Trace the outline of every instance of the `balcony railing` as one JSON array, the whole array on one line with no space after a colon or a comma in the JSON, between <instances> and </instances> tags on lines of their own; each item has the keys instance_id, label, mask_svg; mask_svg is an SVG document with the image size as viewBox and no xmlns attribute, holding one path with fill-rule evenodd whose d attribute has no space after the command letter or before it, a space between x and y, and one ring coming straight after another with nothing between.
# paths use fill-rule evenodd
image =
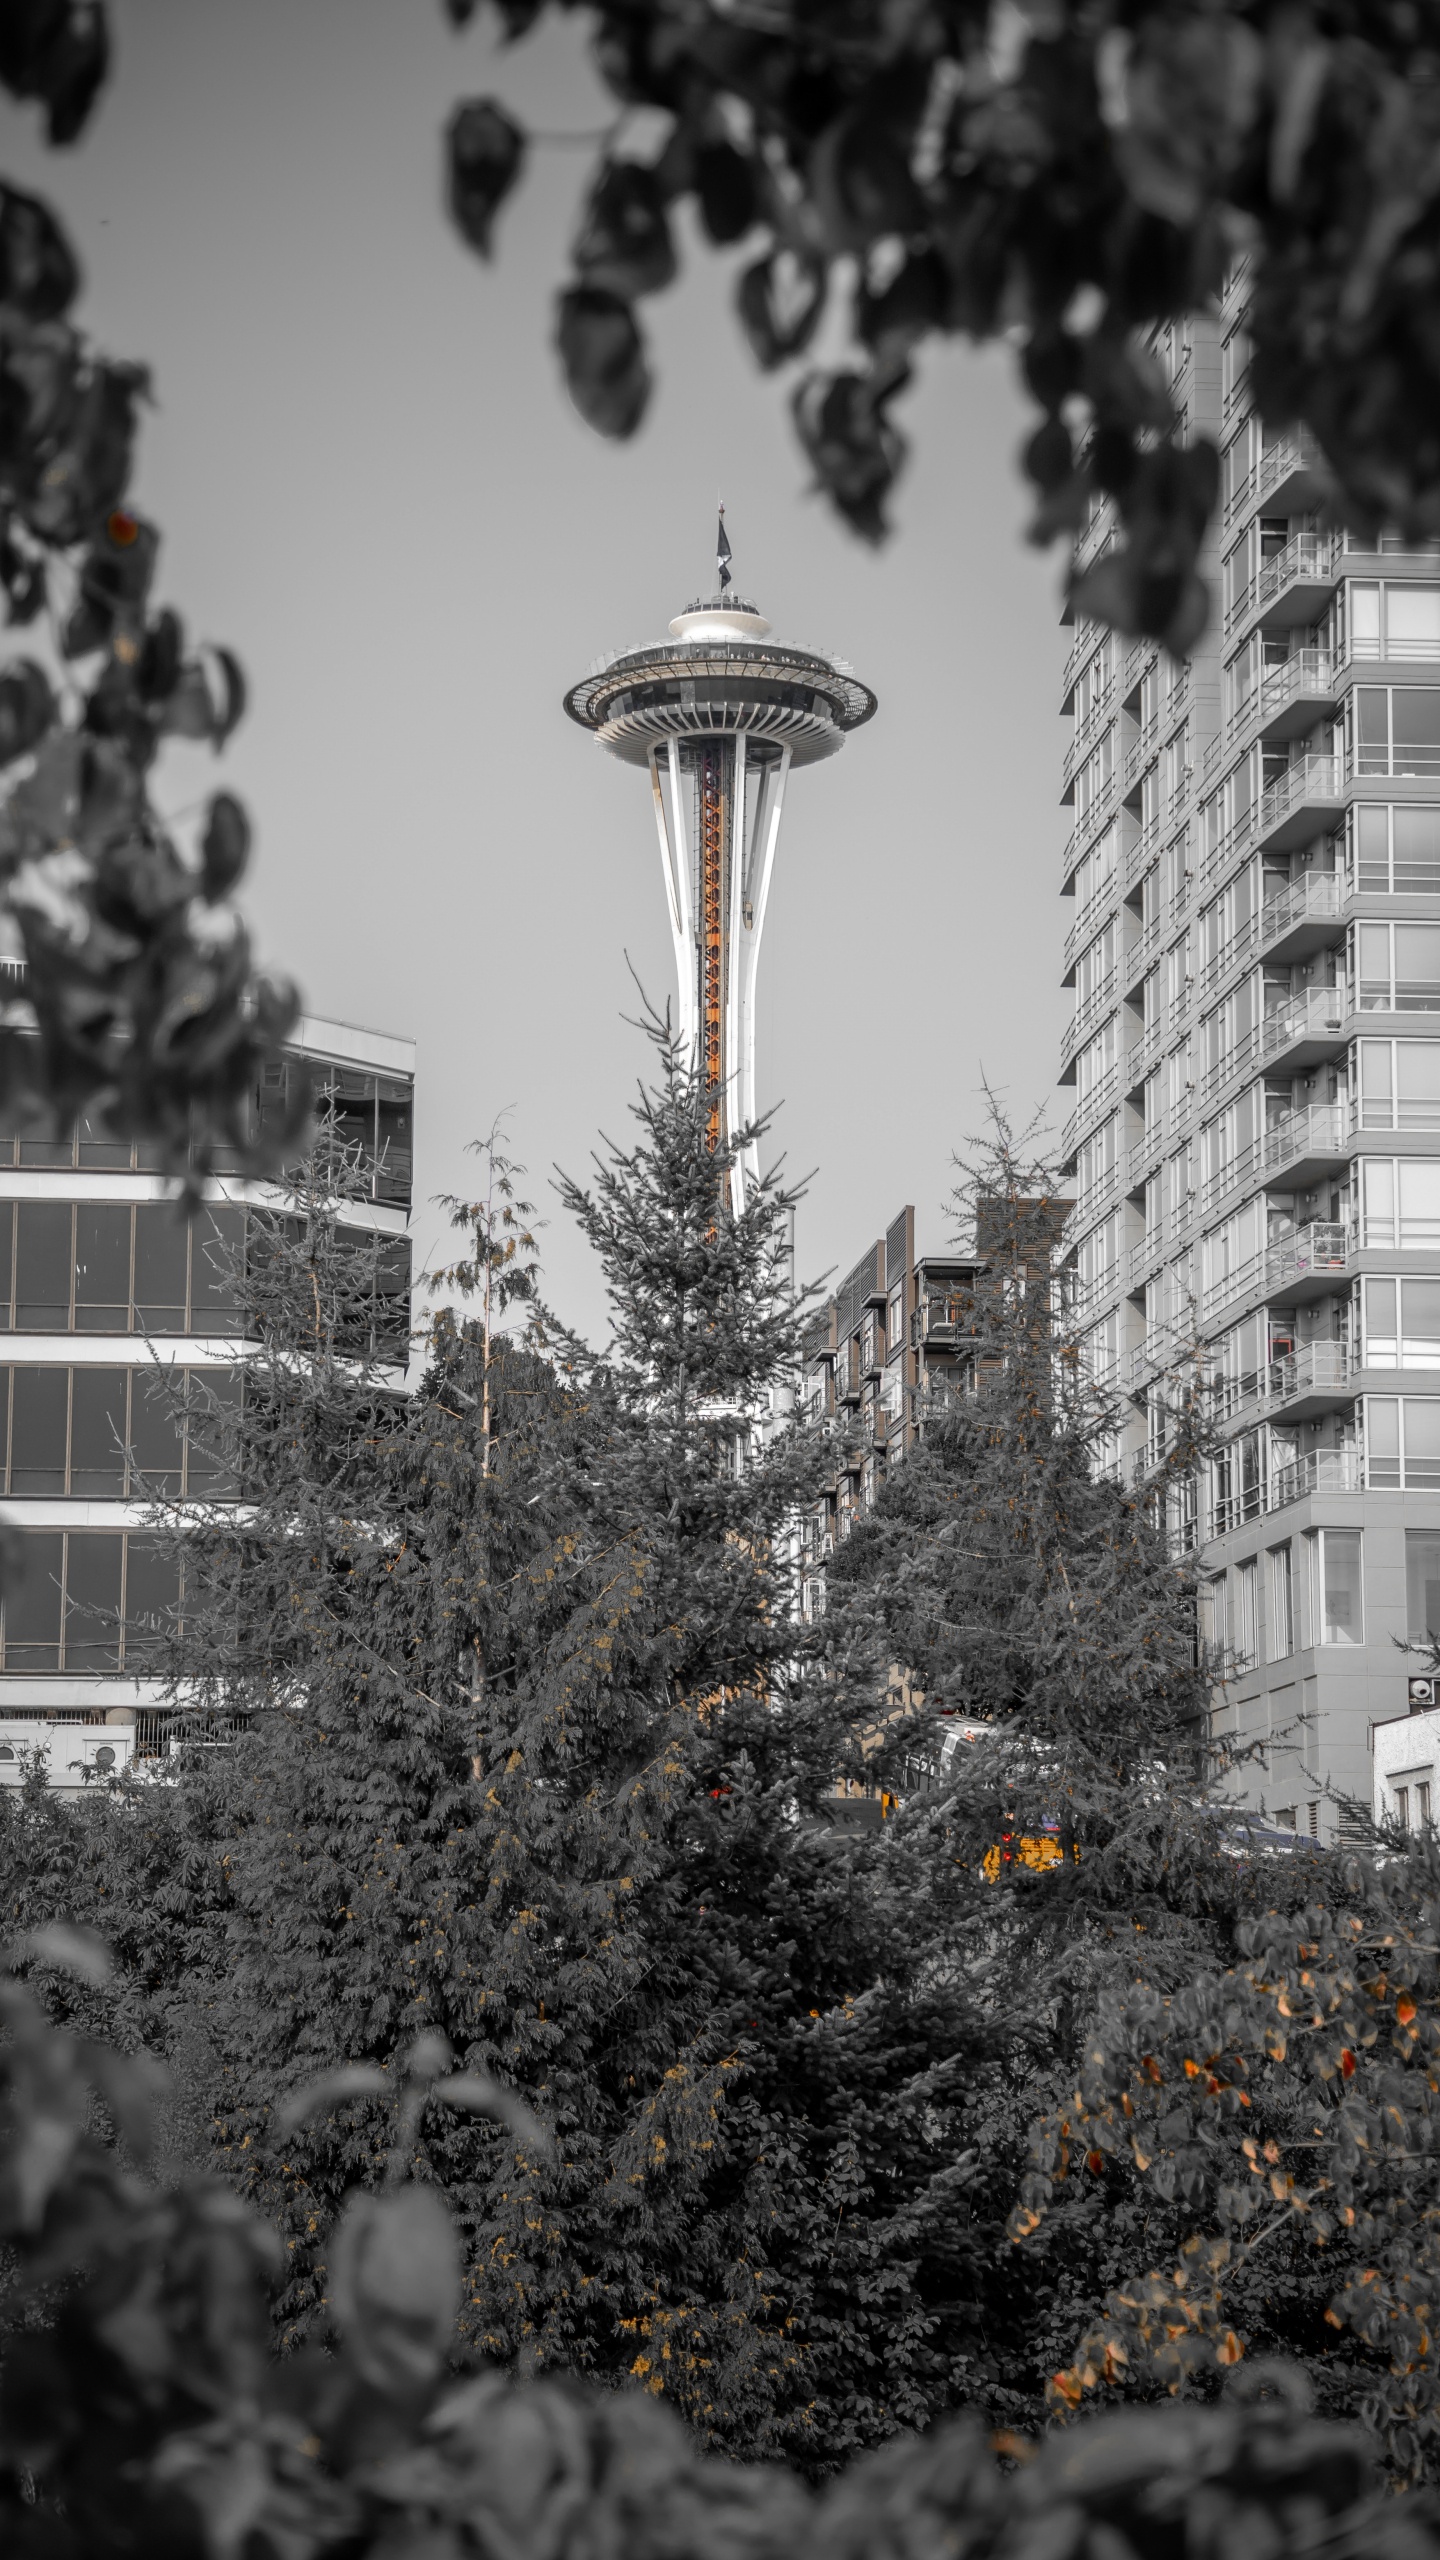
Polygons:
<instances>
[{"instance_id":1,"label":"balcony railing","mask_svg":"<svg viewBox=\"0 0 1440 2560\"><path fill-rule=\"evenodd\" d=\"M1353 1365L1347 1345L1337 1342L1319 1342L1302 1347L1292 1355L1269 1365L1262 1397L1263 1410L1277 1411L1311 1396L1344 1393L1353 1378Z\"/></svg>"},{"instance_id":2,"label":"balcony railing","mask_svg":"<svg viewBox=\"0 0 1440 2560\"><path fill-rule=\"evenodd\" d=\"M1085 719L1075 729L1062 765L1062 798L1072 782L1075 773L1096 744L1113 717L1114 680L1112 676Z\"/></svg>"},{"instance_id":3,"label":"balcony railing","mask_svg":"<svg viewBox=\"0 0 1440 2560\"><path fill-rule=\"evenodd\" d=\"M1343 806L1343 775L1340 759L1334 756L1310 755L1297 760L1261 797L1254 832L1258 845L1277 844L1282 836L1299 841L1304 831L1303 822L1308 815L1319 824L1326 814L1337 814Z\"/></svg>"},{"instance_id":4,"label":"balcony railing","mask_svg":"<svg viewBox=\"0 0 1440 2560\"><path fill-rule=\"evenodd\" d=\"M1073 1109L1062 1133L1061 1148L1062 1162L1071 1156L1081 1133L1114 1106L1119 1097L1119 1064L1117 1060Z\"/></svg>"},{"instance_id":5,"label":"balcony railing","mask_svg":"<svg viewBox=\"0 0 1440 2560\"><path fill-rule=\"evenodd\" d=\"M1257 922L1260 947L1268 951L1281 936L1309 921L1327 922L1339 920L1346 890L1342 873L1312 871L1264 904Z\"/></svg>"},{"instance_id":6,"label":"balcony railing","mask_svg":"<svg viewBox=\"0 0 1440 2560\"><path fill-rule=\"evenodd\" d=\"M1314 1494L1358 1492L1363 1488L1363 1460L1358 1448L1314 1450L1274 1472L1271 1476L1266 1510L1275 1510Z\"/></svg>"},{"instance_id":7,"label":"balcony railing","mask_svg":"<svg viewBox=\"0 0 1440 2560\"><path fill-rule=\"evenodd\" d=\"M1266 1131L1263 1143L1263 1168L1267 1175L1278 1173L1309 1158L1339 1155L1343 1151L1352 1116L1348 1104L1337 1103L1294 1110Z\"/></svg>"},{"instance_id":8,"label":"balcony railing","mask_svg":"<svg viewBox=\"0 0 1440 2560\"><path fill-rule=\"evenodd\" d=\"M1350 1230L1336 1222L1313 1222L1255 1254L1204 1290L1203 1317L1208 1323L1223 1309L1259 1298L1279 1297L1308 1281L1345 1273L1350 1249Z\"/></svg>"},{"instance_id":9,"label":"balcony railing","mask_svg":"<svg viewBox=\"0 0 1440 2560\"><path fill-rule=\"evenodd\" d=\"M1078 1049L1115 1007L1117 974L1114 964L1077 1009L1062 1036L1062 1068L1070 1065Z\"/></svg>"},{"instance_id":10,"label":"balcony railing","mask_svg":"<svg viewBox=\"0 0 1440 2560\"><path fill-rule=\"evenodd\" d=\"M1125 987L1130 987L1146 972L1160 950L1165 919L1162 915L1156 914L1123 956L1122 971Z\"/></svg>"},{"instance_id":11,"label":"balcony railing","mask_svg":"<svg viewBox=\"0 0 1440 2560\"><path fill-rule=\"evenodd\" d=\"M1302 532L1264 562L1225 616L1225 633L1228 638L1253 615L1277 604L1289 589L1324 588L1334 584L1340 573L1340 548L1334 535ZM1295 620L1308 618L1297 610Z\"/></svg>"},{"instance_id":12,"label":"balcony railing","mask_svg":"<svg viewBox=\"0 0 1440 2560\"><path fill-rule=\"evenodd\" d=\"M1304 731L1337 700L1335 663L1328 651L1308 647L1264 671L1260 683L1232 713L1226 725L1226 743L1232 747L1252 729L1262 736Z\"/></svg>"},{"instance_id":13,"label":"balcony railing","mask_svg":"<svg viewBox=\"0 0 1440 2560\"><path fill-rule=\"evenodd\" d=\"M1319 1041L1330 1046L1342 1036L1348 1008L1347 990L1341 986L1311 990L1307 995L1262 1017L1257 1055L1262 1064L1298 1047Z\"/></svg>"},{"instance_id":14,"label":"balcony railing","mask_svg":"<svg viewBox=\"0 0 1440 2560\"><path fill-rule=\"evenodd\" d=\"M1257 461L1225 506L1225 524L1227 529L1252 508L1259 505L1282 484L1300 476L1324 479L1327 467L1320 449L1314 438L1302 429L1280 438L1265 447ZM1248 370L1226 399L1224 415L1226 423L1248 394Z\"/></svg>"}]
</instances>

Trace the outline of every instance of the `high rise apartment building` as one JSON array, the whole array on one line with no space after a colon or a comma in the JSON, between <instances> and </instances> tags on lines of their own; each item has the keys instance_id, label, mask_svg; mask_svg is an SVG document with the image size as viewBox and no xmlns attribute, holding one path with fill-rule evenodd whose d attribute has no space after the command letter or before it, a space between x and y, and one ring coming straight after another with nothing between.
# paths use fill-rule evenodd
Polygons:
<instances>
[{"instance_id":1,"label":"high rise apartment building","mask_svg":"<svg viewBox=\"0 0 1440 2560\"><path fill-rule=\"evenodd\" d=\"M803 1524L805 1613L814 1617L823 1609L823 1562L874 1501L886 1474L902 1460L923 1427L926 1394L955 1370L964 1343L976 1266L973 1256L916 1252L914 1208L907 1205L818 1311L805 1337L801 1410L806 1419L834 1418L833 1469L821 1500Z\"/></svg>"},{"instance_id":2,"label":"high rise apartment building","mask_svg":"<svg viewBox=\"0 0 1440 2560\"><path fill-rule=\"evenodd\" d=\"M244 1359L243 1323L225 1273L245 1251L245 1222L255 1204L279 1204L279 1189L224 1177L205 1184L203 1210L191 1221L179 1215L153 1153L80 1123L57 1138L0 1131L0 1521L6 1532L0 1612L0 1781L16 1781L34 1750L44 1751L53 1784L76 1786L87 1768L118 1770L136 1752L163 1747L152 1658L160 1616L178 1597L174 1556L145 1529L150 1497L225 1496L202 1432L178 1422L154 1387L156 1364L202 1376L216 1397L238 1396ZM283 1106L289 1076L303 1063L359 1164L361 1197L345 1204L345 1228L381 1238L372 1326L375 1352L402 1377L409 1354L414 1051L412 1042L311 1018L298 1026L292 1059L273 1070L251 1106L259 1117Z\"/></svg>"},{"instance_id":3,"label":"high rise apartment building","mask_svg":"<svg viewBox=\"0 0 1440 2560\"><path fill-rule=\"evenodd\" d=\"M1198 1338L1217 1383L1222 1446L1195 1489L1195 1519L1213 1631L1231 1666L1214 1702L1215 1731L1264 1746L1248 1786L1282 1824L1334 1838L1344 1819L1328 1790L1371 1801L1373 1730L1407 1714L1409 1662L1394 1643L1440 1625L1440 554L1327 529L1320 459L1305 436L1263 428L1248 399L1244 270L1217 314L1161 332L1156 347L1189 432L1210 434L1223 450L1223 506L1207 565L1216 600L1210 629L1187 666L1081 622L1071 631L1062 708L1073 720L1062 794L1075 813L1063 860L1066 982L1076 994L1061 1067L1074 1099L1063 1143L1074 1181L1074 1289L1096 1372L1130 1400L1120 1457L1141 1464L1162 1445L1166 1370ZM1439 1737L1422 1715L1386 1750L1381 1802L1419 1806ZM1081 559L1097 558L1116 534L1108 506L1086 528Z\"/></svg>"}]
</instances>

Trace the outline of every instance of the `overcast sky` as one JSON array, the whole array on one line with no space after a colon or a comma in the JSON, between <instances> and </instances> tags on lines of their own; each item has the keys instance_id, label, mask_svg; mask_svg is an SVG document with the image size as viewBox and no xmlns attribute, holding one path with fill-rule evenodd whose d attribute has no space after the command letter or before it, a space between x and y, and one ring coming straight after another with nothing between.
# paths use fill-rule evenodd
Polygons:
<instances>
[{"instance_id":1,"label":"overcast sky","mask_svg":"<svg viewBox=\"0 0 1440 2560\"><path fill-rule=\"evenodd\" d=\"M802 1270L847 1269L908 1199L923 1243L944 1243L950 1154L982 1120L981 1073L1023 1110L1052 1105L1059 1030L1058 561L1022 544L1025 493L1013 459L1025 424L1002 358L946 349L900 413L916 444L886 549L864 550L808 491L780 383L756 376L729 313L730 260L687 246L682 285L646 305L660 382L645 429L628 447L603 444L570 411L550 352L550 307L589 154L560 142L535 153L488 268L456 242L440 210L440 133L455 97L495 90L548 135L588 134L607 112L572 24L502 53L485 30L455 38L433 0L113 0L117 65L90 134L76 152L47 155L28 116L5 110L6 169L57 202L89 279L80 316L106 350L152 366L158 403L145 428L137 496L164 527L160 588L199 636L227 640L247 665L254 705L224 762L258 824L247 907L264 958L298 976L310 1011L415 1036L418 1043L417 1253L440 1247L433 1194L466 1186L465 1142L511 1103L513 1141L553 1222L543 1242L551 1297L593 1329L601 1308L585 1251L544 1191L552 1163L580 1171L600 1127L621 1136L641 1057L630 968L663 1001L673 969L647 784L565 721L560 696L602 650L662 638L668 617L712 582L714 502L724 494L738 577L784 639L844 655L881 697L876 721L791 789L761 963L757 1079L793 1168L816 1170L799 1231Z\"/></svg>"}]
</instances>

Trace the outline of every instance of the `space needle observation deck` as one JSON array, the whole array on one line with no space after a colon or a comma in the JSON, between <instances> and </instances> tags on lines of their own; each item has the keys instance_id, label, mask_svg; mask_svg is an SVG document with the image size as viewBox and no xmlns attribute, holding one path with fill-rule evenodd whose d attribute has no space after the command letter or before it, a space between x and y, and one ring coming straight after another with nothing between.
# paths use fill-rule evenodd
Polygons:
<instances>
[{"instance_id":1,"label":"space needle observation deck","mask_svg":"<svg viewBox=\"0 0 1440 2560\"><path fill-rule=\"evenodd\" d=\"M669 623L669 643L619 652L603 660L565 696L565 711L616 757L649 770L677 971L680 1037L697 1062L710 1107L710 1145L728 1149L755 1117L755 990L760 944L790 770L832 755L877 710L876 696L839 660L773 643L770 625L753 604L731 592L730 551L721 511L717 593L693 604ZM753 1141L733 1152L732 1204L739 1211L759 1168Z\"/></svg>"}]
</instances>

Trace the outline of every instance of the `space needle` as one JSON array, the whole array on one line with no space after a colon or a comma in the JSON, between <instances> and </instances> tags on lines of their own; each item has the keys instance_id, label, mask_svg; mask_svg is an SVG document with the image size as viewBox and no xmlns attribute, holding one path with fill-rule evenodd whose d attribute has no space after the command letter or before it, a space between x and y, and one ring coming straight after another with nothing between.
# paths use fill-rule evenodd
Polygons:
<instances>
[{"instance_id":1,"label":"space needle","mask_svg":"<svg viewBox=\"0 0 1440 2560\"><path fill-rule=\"evenodd\" d=\"M755 1117L755 994L759 952L790 770L832 755L877 709L876 697L841 660L772 643L770 624L749 601L732 592L731 552L721 508L716 593L692 604L669 623L669 643L618 652L602 660L565 697L565 711L613 755L649 770L678 982L680 1034L709 1098L709 1144L732 1155L731 1200L738 1213L759 1173L756 1142L736 1143Z\"/></svg>"}]
</instances>

